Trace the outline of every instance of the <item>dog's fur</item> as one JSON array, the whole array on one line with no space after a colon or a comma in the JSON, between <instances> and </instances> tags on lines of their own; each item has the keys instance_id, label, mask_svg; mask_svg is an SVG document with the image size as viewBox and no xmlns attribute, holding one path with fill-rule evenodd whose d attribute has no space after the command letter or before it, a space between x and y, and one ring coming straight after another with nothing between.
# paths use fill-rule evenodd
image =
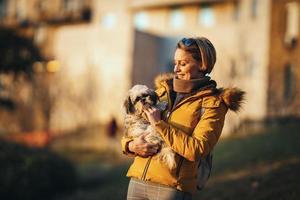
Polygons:
<instances>
[{"instance_id":1,"label":"dog's fur","mask_svg":"<svg viewBox=\"0 0 300 200\"><path fill-rule=\"evenodd\" d=\"M157 108L162 111L168 106L162 102L158 102L158 98L155 92L144 85L136 85L129 90L129 94L124 103L124 107L126 111L125 120L125 136L130 137L137 137L145 133L149 133L145 138L146 141L150 143L159 144L161 148L157 156L160 161L165 163L170 169L174 169L176 167L175 156L175 152L169 147L165 143L161 137L159 133L156 132L147 119L147 117L143 110L144 106L152 106Z\"/></svg>"}]
</instances>

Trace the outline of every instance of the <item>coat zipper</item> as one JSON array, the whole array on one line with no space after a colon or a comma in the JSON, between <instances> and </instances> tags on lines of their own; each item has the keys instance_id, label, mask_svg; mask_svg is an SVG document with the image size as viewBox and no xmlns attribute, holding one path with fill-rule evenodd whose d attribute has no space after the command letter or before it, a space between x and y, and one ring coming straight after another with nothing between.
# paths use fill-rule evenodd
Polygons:
<instances>
[{"instance_id":1,"label":"coat zipper","mask_svg":"<svg viewBox=\"0 0 300 200\"><path fill-rule=\"evenodd\" d=\"M141 180L145 180L146 176L150 163L152 159L152 155L147 161L147 162L144 169L141 179ZM169 102L171 102L170 95L168 93L169 92L167 92L168 99ZM169 117L170 112L169 110L167 114L167 120ZM164 88L166 89L166 91L169 91L167 89L168 88ZM169 109L170 111L170 106L169 105Z\"/></svg>"},{"instance_id":2,"label":"coat zipper","mask_svg":"<svg viewBox=\"0 0 300 200\"><path fill-rule=\"evenodd\" d=\"M181 155L180 158L176 172L176 177L179 177L179 173L183 162L183 158L184 159Z\"/></svg>"},{"instance_id":3,"label":"coat zipper","mask_svg":"<svg viewBox=\"0 0 300 200\"><path fill-rule=\"evenodd\" d=\"M152 155L148 160L145 166L142 176L141 180L145 180L146 174L148 170L152 157Z\"/></svg>"},{"instance_id":4,"label":"coat zipper","mask_svg":"<svg viewBox=\"0 0 300 200\"><path fill-rule=\"evenodd\" d=\"M182 101L176 105L175 105L172 109L170 105L169 110L169 112L168 110L166 122L168 122L169 119L171 114L175 110L183 104L195 98L195 97L192 96ZM178 163L178 166L176 172L176 177L179 177L180 170L184 159L181 155ZM171 98L169 92L168 94L168 90L164 85L166 92L167 90L167 94L169 102L171 102ZM208 94L206 94L202 96L202 98L207 95ZM197 96L196 98L198 98Z\"/></svg>"},{"instance_id":5,"label":"coat zipper","mask_svg":"<svg viewBox=\"0 0 300 200\"><path fill-rule=\"evenodd\" d=\"M176 170L176 174L175 172L176 177L179 177L179 174L181 166L183 162L184 157L183 159L183 157L179 155L180 157L178 162L178 166ZM166 116L166 121L167 123L169 119L171 114L177 107L177 104L174 108L170 108L172 107L170 106ZM171 99L169 93L167 92L168 97L169 101L170 103L171 101ZM167 88L166 89L165 87L166 91L168 91Z\"/></svg>"},{"instance_id":6,"label":"coat zipper","mask_svg":"<svg viewBox=\"0 0 300 200\"><path fill-rule=\"evenodd\" d=\"M152 155L147 161L147 162L144 169L141 179L141 180L145 180L146 176L150 163L152 159ZM167 91L168 101L170 102L170 96ZM166 114L168 114L167 118L168 118L170 113L168 110L168 113ZM170 107L169 105L169 109L170 111ZM168 90L166 89L165 87L166 91Z\"/></svg>"}]
</instances>

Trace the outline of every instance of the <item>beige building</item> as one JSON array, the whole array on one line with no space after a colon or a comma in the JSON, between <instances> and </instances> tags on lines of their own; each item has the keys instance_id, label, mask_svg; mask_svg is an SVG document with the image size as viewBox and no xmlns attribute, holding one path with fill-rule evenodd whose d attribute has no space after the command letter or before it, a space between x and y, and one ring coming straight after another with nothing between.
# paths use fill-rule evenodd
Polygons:
<instances>
[{"instance_id":1,"label":"beige building","mask_svg":"<svg viewBox=\"0 0 300 200\"><path fill-rule=\"evenodd\" d=\"M154 1L132 0L131 8L134 12L134 20L136 28L138 29L135 46L139 50L135 51L139 56L134 56L134 71L138 70L145 60L153 66L157 66L154 71L163 71L160 61L153 61L148 55L154 55L154 60L159 60L156 52L161 55L161 49L174 49L175 42L182 37L204 36L210 39L216 47L217 53L217 63L211 76L218 82L221 87L238 86L247 92L247 99L242 111L239 115L229 113L225 126L226 133L236 127L243 121L264 121L268 119L274 119L291 116L300 118L300 110L298 96L300 83L298 82L300 70L299 51L299 0L266 0L262 1L254 0L220 0L216 1L204 0L174 0ZM147 54L140 58L143 45L152 48L146 50ZM166 55L170 58L163 60L165 66L172 62L172 56ZM140 73L135 72L137 77L147 69L140 69ZM172 47L165 47L173 40ZM152 37L151 43L146 42Z\"/></svg>"},{"instance_id":2,"label":"beige building","mask_svg":"<svg viewBox=\"0 0 300 200\"><path fill-rule=\"evenodd\" d=\"M299 117L300 113L299 97L299 56L299 0L150 0L115 0L111 1L101 0L65 0L30 0L1 0L0 7L1 26L16 27L34 39L35 43L41 48L46 58L53 63L50 68L59 69L52 80L56 83L51 89L52 93L57 96L55 108L52 113L51 122L52 129L59 130L65 130L89 123L94 124L106 122L113 116L122 121L121 105L128 89L132 84L141 83L152 86L152 80L157 73L173 70L172 59L176 42L183 37L205 36L211 40L217 49L217 61L215 69L211 75L218 83L220 87L238 86L247 92L247 100L240 115L230 113L227 119L225 127L225 134L237 127L243 120L256 121L261 121L272 118L294 116Z\"/></svg>"},{"instance_id":3,"label":"beige building","mask_svg":"<svg viewBox=\"0 0 300 200\"><path fill-rule=\"evenodd\" d=\"M132 36L133 30L128 9L127 1L84 0L1 0L0 7L1 27L10 28L32 40L42 51L45 61L35 63L33 67L38 72L46 71L51 73L49 88L49 92L52 97L50 119L50 129L56 131L64 131L83 126L96 125L108 122L114 116L120 123L122 119L121 107L125 94L130 86ZM35 127L44 128L40 121Z\"/></svg>"},{"instance_id":4,"label":"beige building","mask_svg":"<svg viewBox=\"0 0 300 200\"><path fill-rule=\"evenodd\" d=\"M92 21L88 24L80 25L64 26L57 30L53 42L55 58L61 62L63 79L68 78L68 83L66 83L66 90L71 89L76 93L75 99L84 98L81 105L84 110L88 109L87 115L82 117L81 112L79 112L78 122L82 121L91 124L107 123L112 117L116 117L120 122L122 119L121 107L125 95L130 85L131 60L132 34L133 30L131 25L130 14L126 9L126 1L104 1L94 1L93 6L93 16ZM61 112L55 112L53 119L53 127L66 127L66 120L61 120ZM73 111L79 104L75 104L69 110L65 117L74 116ZM60 111L66 110L66 104L70 104L68 100L56 108ZM75 118L70 121L70 128L76 120Z\"/></svg>"},{"instance_id":5,"label":"beige building","mask_svg":"<svg viewBox=\"0 0 300 200\"><path fill-rule=\"evenodd\" d=\"M272 7L272 16L270 30L270 43L268 77L268 90L267 109L268 111L267 116L271 118L280 116L281 117L299 117L300 113L300 100L299 102L300 94L300 52L299 40L300 14L300 6L299 8L300 1L293 1L284 0L280 1L274 1Z\"/></svg>"}]
</instances>

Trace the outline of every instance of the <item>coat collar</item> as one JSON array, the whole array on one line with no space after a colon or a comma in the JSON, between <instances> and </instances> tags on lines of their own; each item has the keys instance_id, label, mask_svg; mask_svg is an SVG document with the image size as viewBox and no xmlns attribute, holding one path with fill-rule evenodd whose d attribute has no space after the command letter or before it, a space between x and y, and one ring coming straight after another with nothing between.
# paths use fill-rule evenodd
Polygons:
<instances>
[{"instance_id":1,"label":"coat collar","mask_svg":"<svg viewBox=\"0 0 300 200\"><path fill-rule=\"evenodd\" d=\"M215 96L221 99L229 109L235 112L238 112L241 108L241 107L245 100L245 91L242 90L236 87L228 88L220 88L218 89L209 87L203 89L188 97L176 105L176 107L178 107L183 104L189 101L201 98L208 96ZM155 80L155 85L157 89L164 88L168 94L169 103L170 101L171 103L170 93L173 89L172 82L174 75L173 73L170 73L166 74L162 74L156 77Z\"/></svg>"}]
</instances>

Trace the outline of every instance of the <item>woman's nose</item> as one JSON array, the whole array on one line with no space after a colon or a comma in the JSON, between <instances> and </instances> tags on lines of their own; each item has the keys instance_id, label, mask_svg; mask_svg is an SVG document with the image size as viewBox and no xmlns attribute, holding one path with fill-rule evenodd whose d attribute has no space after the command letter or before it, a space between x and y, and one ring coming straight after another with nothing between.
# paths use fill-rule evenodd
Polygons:
<instances>
[{"instance_id":1,"label":"woman's nose","mask_svg":"<svg viewBox=\"0 0 300 200\"><path fill-rule=\"evenodd\" d=\"M174 71L175 73L179 71L180 69L178 65L175 65L174 67Z\"/></svg>"}]
</instances>

